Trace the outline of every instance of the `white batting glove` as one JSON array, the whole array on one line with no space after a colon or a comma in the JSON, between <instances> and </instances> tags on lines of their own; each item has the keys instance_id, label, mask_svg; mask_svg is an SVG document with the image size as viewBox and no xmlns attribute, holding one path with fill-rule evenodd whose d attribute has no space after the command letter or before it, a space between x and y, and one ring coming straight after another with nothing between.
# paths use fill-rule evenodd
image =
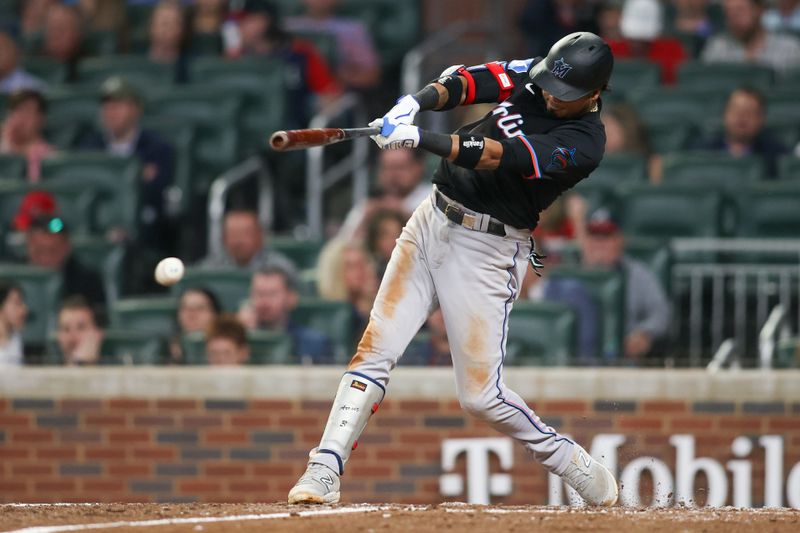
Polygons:
<instances>
[{"instance_id":1,"label":"white batting glove","mask_svg":"<svg viewBox=\"0 0 800 533\"><path fill-rule=\"evenodd\" d=\"M391 133L387 136L381 134L370 136L380 149L417 148L420 136L418 127L406 124L400 124L393 127ZM377 119L369 123L370 127L382 128L385 123L384 119Z\"/></svg>"},{"instance_id":2,"label":"white batting glove","mask_svg":"<svg viewBox=\"0 0 800 533\"><path fill-rule=\"evenodd\" d=\"M383 118L383 123L381 135L389 137L396 126L403 124L408 125L412 125L416 114L420 108L419 103L412 95L406 95L397 100L395 106L386 113Z\"/></svg>"}]
</instances>

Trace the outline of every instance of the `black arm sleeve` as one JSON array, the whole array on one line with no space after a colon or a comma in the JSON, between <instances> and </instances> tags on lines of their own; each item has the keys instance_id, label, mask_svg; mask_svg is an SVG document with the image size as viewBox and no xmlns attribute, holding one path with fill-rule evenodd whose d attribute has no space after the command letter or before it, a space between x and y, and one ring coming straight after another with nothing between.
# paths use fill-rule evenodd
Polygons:
<instances>
[{"instance_id":1,"label":"black arm sleeve","mask_svg":"<svg viewBox=\"0 0 800 533\"><path fill-rule=\"evenodd\" d=\"M446 158L450 156L452 149L452 137L448 134L436 133L420 129L419 132L420 138L418 147L441 157Z\"/></svg>"},{"instance_id":2,"label":"black arm sleeve","mask_svg":"<svg viewBox=\"0 0 800 533\"><path fill-rule=\"evenodd\" d=\"M420 107L420 111L432 110L437 107L439 100L439 93L436 88L429 84L412 96L418 101Z\"/></svg>"}]
</instances>

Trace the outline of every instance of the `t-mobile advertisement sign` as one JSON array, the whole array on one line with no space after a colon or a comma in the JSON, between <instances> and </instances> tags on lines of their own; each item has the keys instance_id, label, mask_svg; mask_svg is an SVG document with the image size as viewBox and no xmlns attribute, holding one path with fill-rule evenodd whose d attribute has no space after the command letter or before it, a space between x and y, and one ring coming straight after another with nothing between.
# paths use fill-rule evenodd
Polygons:
<instances>
[{"instance_id":1,"label":"t-mobile advertisement sign","mask_svg":"<svg viewBox=\"0 0 800 533\"><path fill-rule=\"evenodd\" d=\"M765 507L800 507L800 463L795 464L784 479L784 450L783 437L779 435L766 435L753 439L742 436L733 439L730 448L733 459L724 463L709 457L701 457L701 451L696 449L694 436L685 434L673 435L669 440L675 454L675 470L671 470L664 461L655 457L638 457L623 465L619 464L619 448L625 443L626 437L620 434L599 434L592 440L590 454L615 474L621 486L620 504L630 506L642 506L640 488L642 476L646 472L651 476L653 493L649 501L651 506L664 507L675 505L695 506L695 478L702 473L707 481L707 491L704 498L705 505L715 507L730 505L737 507L752 507L753 464L751 459L757 454L763 454L764 461L763 500ZM510 472L514 462L513 441L507 438L446 439L442 445L442 468L444 473L440 478L440 491L443 496L453 497L464 496L469 503L489 505L492 497L510 495L513 489L513 481ZM551 474L548 480L548 505L581 505L584 501L570 488L565 486L558 477ZM458 457L464 453L466 462L466 477L453 472ZM490 457L496 456L502 472L490 472Z\"/></svg>"}]
</instances>

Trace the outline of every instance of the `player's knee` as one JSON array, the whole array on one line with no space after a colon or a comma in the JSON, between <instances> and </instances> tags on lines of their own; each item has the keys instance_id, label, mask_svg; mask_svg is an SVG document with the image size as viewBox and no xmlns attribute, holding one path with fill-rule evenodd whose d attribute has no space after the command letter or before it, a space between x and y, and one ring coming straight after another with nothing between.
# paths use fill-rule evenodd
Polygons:
<instances>
[{"instance_id":1,"label":"player's knee","mask_svg":"<svg viewBox=\"0 0 800 533\"><path fill-rule=\"evenodd\" d=\"M463 410L470 415L481 420L490 421L493 415L494 410L490 399L479 395L463 395L459 397L459 402Z\"/></svg>"}]
</instances>

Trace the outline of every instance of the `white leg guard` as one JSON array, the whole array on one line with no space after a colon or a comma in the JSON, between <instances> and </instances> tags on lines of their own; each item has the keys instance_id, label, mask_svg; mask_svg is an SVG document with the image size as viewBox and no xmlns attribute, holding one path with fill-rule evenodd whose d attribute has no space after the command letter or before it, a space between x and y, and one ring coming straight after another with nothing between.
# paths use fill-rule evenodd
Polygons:
<instances>
[{"instance_id":1,"label":"white leg guard","mask_svg":"<svg viewBox=\"0 0 800 533\"><path fill-rule=\"evenodd\" d=\"M385 388L374 380L358 372L346 372L341 380L319 447L313 450L310 455L310 462L324 464L341 475L344 471L344 465L347 461L351 452L355 448L357 440L363 431L370 417L378 408L385 394Z\"/></svg>"}]
</instances>

